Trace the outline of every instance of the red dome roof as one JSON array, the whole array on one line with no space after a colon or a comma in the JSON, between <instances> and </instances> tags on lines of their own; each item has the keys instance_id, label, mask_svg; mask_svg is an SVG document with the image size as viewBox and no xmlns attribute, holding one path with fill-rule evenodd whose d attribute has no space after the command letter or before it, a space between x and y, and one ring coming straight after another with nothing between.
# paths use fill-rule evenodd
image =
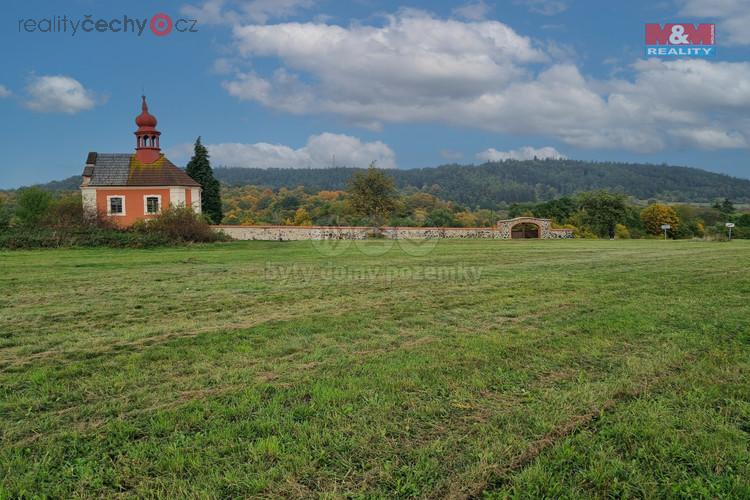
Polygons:
<instances>
[{"instance_id":1,"label":"red dome roof","mask_svg":"<svg viewBox=\"0 0 750 500\"><path fill-rule=\"evenodd\" d=\"M156 127L157 123L157 119L152 115L148 112L148 108L145 96L142 96L142 110L141 114L136 117L135 122L138 127Z\"/></svg>"}]
</instances>

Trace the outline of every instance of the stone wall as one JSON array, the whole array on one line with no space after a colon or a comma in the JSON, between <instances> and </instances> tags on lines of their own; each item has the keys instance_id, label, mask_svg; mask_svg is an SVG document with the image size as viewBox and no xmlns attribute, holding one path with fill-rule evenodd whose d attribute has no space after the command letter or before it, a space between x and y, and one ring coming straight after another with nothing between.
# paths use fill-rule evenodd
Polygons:
<instances>
[{"instance_id":1,"label":"stone wall","mask_svg":"<svg viewBox=\"0 0 750 500\"><path fill-rule=\"evenodd\" d=\"M423 227L390 227L377 229L370 227L337 227L315 226L257 226L224 225L212 227L237 240L289 241L306 240L347 239L353 240L364 239L378 235L390 239L425 239L429 238L440 239L477 239L481 238L498 239L510 239L510 231L503 227L481 228L445 228ZM551 229L547 225L540 234L543 239L564 238L572 237L572 231L565 229Z\"/></svg>"},{"instance_id":2,"label":"stone wall","mask_svg":"<svg viewBox=\"0 0 750 500\"><path fill-rule=\"evenodd\" d=\"M501 239L503 235L495 228L446 228L424 227L396 227L392 228L383 228L382 233L386 238L397 239L425 239L429 238L440 239L480 238Z\"/></svg>"},{"instance_id":3,"label":"stone wall","mask_svg":"<svg viewBox=\"0 0 750 500\"><path fill-rule=\"evenodd\" d=\"M300 240L350 239L366 239L374 230L369 227L336 227L314 226L254 226L232 225L212 226L218 230L237 240L291 241Z\"/></svg>"}]
</instances>

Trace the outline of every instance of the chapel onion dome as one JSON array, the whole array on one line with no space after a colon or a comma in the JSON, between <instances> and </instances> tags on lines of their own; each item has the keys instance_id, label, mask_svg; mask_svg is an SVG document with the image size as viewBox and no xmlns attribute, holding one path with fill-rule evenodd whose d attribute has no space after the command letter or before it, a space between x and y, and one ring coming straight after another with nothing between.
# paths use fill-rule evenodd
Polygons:
<instances>
[{"instance_id":1,"label":"chapel onion dome","mask_svg":"<svg viewBox=\"0 0 750 500\"><path fill-rule=\"evenodd\" d=\"M136 125L140 128L155 128L157 124L157 119L152 115L148 112L148 108L145 96L142 96L142 110L141 114L136 117L135 121Z\"/></svg>"},{"instance_id":2,"label":"chapel onion dome","mask_svg":"<svg viewBox=\"0 0 750 500\"><path fill-rule=\"evenodd\" d=\"M136 137L136 153L135 157L141 164L151 164L158 160L161 156L160 147L160 137L161 133L155 128L157 124L157 119L148 112L148 108L145 96L142 96L142 113L136 117L135 121L138 127L134 134Z\"/></svg>"}]
</instances>

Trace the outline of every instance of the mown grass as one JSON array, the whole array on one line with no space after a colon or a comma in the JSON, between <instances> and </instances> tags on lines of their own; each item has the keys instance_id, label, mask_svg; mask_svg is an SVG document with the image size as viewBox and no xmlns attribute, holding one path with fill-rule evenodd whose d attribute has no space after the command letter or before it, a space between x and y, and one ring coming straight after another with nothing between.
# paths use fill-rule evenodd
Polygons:
<instances>
[{"instance_id":1,"label":"mown grass","mask_svg":"<svg viewBox=\"0 0 750 500\"><path fill-rule=\"evenodd\" d=\"M308 243L249 242L159 250L72 250L0 252L0 497L34 496L373 497L639 496L750 497L750 245L744 242L636 241L442 241L426 256L412 257L395 248L382 256L371 255L385 242L367 242L333 258L320 254Z\"/></svg>"}]
</instances>

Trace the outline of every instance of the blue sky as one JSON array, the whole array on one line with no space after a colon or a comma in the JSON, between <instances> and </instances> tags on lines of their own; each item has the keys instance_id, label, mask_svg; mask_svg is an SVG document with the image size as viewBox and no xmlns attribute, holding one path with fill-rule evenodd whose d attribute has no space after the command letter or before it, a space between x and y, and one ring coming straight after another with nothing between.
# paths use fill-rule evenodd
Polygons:
<instances>
[{"instance_id":1,"label":"blue sky","mask_svg":"<svg viewBox=\"0 0 750 500\"><path fill-rule=\"evenodd\" d=\"M383 167L412 168L455 162L469 164L491 159L560 156L576 159L680 164L750 178L750 63L750 0L683 0L612 2L572 0L533 0L426 2L303 0L195 0L183 2L100 2L81 0L64 3L51 1L12 1L5 5L0 41L4 49L0 85L1 141L4 157L0 187L13 187L80 174L87 151L126 152L134 148L134 120L143 88L163 134L161 144L173 161L183 165L189 157L191 143L200 134L212 153L213 165L323 167L334 164L364 166L375 160ZM714 59L644 59L644 26L648 22L716 23L718 56ZM148 19L160 11L174 19L196 20L197 32L176 32L157 38L147 26L142 34L102 32L29 32L26 23L66 16L71 21L93 20Z\"/></svg>"}]
</instances>

